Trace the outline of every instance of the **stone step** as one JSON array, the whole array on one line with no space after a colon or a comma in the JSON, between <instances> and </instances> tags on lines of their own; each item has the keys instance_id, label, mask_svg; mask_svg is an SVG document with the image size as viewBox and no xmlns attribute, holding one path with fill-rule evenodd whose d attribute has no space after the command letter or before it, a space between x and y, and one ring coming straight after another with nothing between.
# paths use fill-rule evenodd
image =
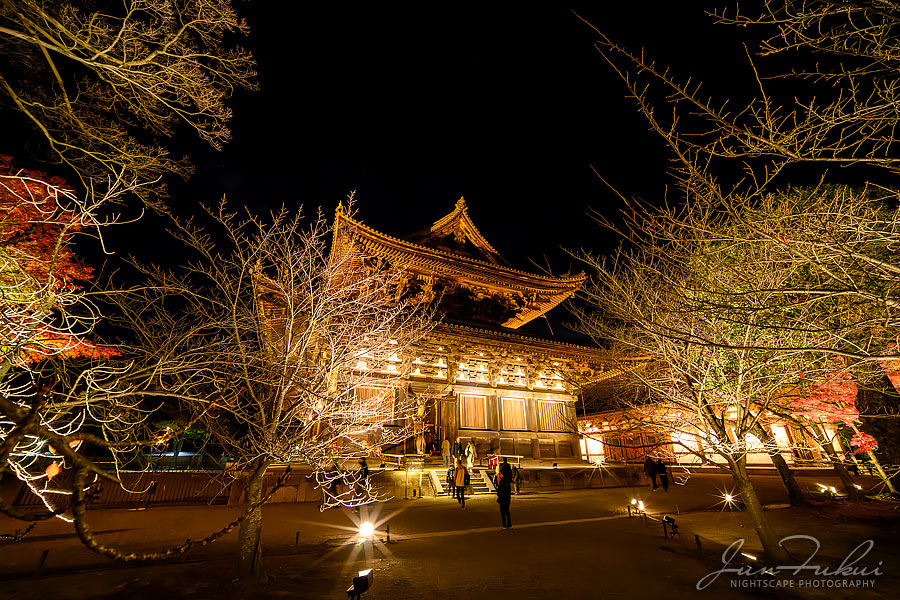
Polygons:
<instances>
[{"instance_id":1,"label":"stone step","mask_svg":"<svg viewBox=\"0 0 900 600\"><path fill-rule=\"evenodd\" d=\"M470 483L473 495L489 494L493 494L494 492L484 479L482 475L483 469L474 469L470 474ZM439 481L442 491L438 494L447 496L451 495L451 491L447 488L446 481L446 472L442 473L436 473L436 476Z\"/></svg>"}]
</instances>

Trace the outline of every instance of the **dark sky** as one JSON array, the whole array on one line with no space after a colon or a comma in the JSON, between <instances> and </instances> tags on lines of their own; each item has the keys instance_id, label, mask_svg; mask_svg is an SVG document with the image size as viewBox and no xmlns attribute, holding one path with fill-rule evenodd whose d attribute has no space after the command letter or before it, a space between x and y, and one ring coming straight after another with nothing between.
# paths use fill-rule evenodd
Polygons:
<instances>
[{"instance_id":1,"label":"dark sky","mask_svg":"<svg viewBox=\"0 0 900 600\"><path fill-rule=\"evenodd\" d=\"M546 255L555 269L565 271L571 263L558 247L612 248L612 238L585 217L589 207L613 215L622 203L591 171L592 166L624 193L659 202L664 192L665 153L660 142L649 134L617 78L592 47L595 35L566 8L550 3L527 8L518 3L487 3L483 6L423 3L402 7L384 3L308 8L307 3L257 2L243 7L253 31L249 44L257 57L261 91L236 98L232 143L221 153L191 148L198 174L187 184L172 186L176 201L185 206L226 196L257 211L285 205L330 211L353 189L357 192L359 217L373 228L399 236L424 227L451 210L458 197L465 196L472 218L488 240L515 265L526 268ZM721 66L743 54L730 29L713 25L698 3L635 3L632 8L595 3L580 13L613 38L636 50L643 48L684 76L707 78L727 91L728 71Z\"/></svg>"}]
</instances>

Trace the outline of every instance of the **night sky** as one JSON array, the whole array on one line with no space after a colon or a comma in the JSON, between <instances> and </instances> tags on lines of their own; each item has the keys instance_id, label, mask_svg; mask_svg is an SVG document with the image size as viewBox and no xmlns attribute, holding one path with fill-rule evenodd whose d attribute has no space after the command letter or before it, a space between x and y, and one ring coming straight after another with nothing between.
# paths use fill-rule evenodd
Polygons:
<instances>
[{"instance_id":1,"label":"night sky","mask_svg":"<svg viewBox=\"0 0 900 600\"><path fill-rule=\"evenodd\" d=\"M615 75L593 48L594 34L566 8L551 3L527 8L515 3L473 7L429 4L402 7L387 3L308 8L306 3L239 3L253 30L249 44L257 58L261 90L235 98L232 143L222 152L212 152L198 143L187 148L198 171L188 183L171 185L175 202L188 213L197 201L213 202L222 195L255 211L303 205L308 212L320 206L331 214L337 202L356 189L360 219L367 225L396 236L424 228L451 210L459 197L464 195L475 223L490 242L517 267L534 270L548 258L555 271L579 270L559 246L611 250L615 240L586 217L589 206L608 215L618 211L622 201L591 171L592 166L624 194L661 202L665 189L666 153L636 112ZM613 38L636 50L642 48L683 75L710 79L710 90L728 93L728 60L741 64L743 51L730 28L713 25L698 3L624 7L595 6L580 13ZM126 248L133 238L124 231L113 242Z\"/></svg>"}]
</instances>

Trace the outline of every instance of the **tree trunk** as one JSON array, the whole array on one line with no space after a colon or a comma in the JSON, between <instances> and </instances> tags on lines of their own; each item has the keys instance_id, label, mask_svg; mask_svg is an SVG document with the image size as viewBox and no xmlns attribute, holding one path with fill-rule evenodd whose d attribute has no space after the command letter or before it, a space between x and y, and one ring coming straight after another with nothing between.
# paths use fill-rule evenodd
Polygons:
<instances>
[{"instance_id":1,"label":"tree trunk","mask_svg":"<svg viewBox=\"0 0 900 600\"><path fill-rule=\"evenodd\" d=\"M735 460L729 460L731 468L731 473L747 512L750 516L759 539L768 558L775 564L788 564L788 555L785 549L781 546L777 535L767 520L760 502L746 470L746 457Z\"/></svg>"},{"instance_id":2,"label":"tree trunk","mask_svg":"<svg viewBox=\"0 0 900 600\"><path fill-rule=\"evenodd\" d=\"M239 531L239 544L238 549L239 555L238 576L243 580L254 583L264 583L267 579L261 564L261 545L262 505L259 505L249 513L249 517L241 523ZM252 464L249 478L245 487L244 506L245 510L249 507L260 502L263 497L264 488L263 484L265 474L269 465L268 461L260 460Z\"/></svg>"},{"instance_id":3,"label":"tree trunk","mask_svg":"<svg viewBox=\"0 0 900 600\"><path fill-rule=\"evenodd\" d=\"M900 419L895 418L897 408L900 404L900 392L895 388L887 375L883 373L874 381L863 386L857 382L858 390L856 404L861 416L859 429L875 438L879 444L879 450L869 453L871 459L890 465L900 465ZM889 477L892 491L900 487L900 470ZM867 418L868 414L877 418ZM855 373L853 379L858 379ZM876 454L880 457L876 460Z\"/></svg>"},{"instance_id":4,"label":"tree trunk","mask_svg":"<svg viewBox=\"0 0 900 600\"><path fill-rule=\"evenodd\" d=\"M879 477L887 487L891 494L897 494L897 491L893 483L892 479L888 477L875 453L876 452L868 452L869 456L872 463L879 475ZM855 424L851 424L852 429L858 434L860 431Z\"/></svg>"},{"instance_id":5,"label":"tree trunk","mask_svg":"<svg viewBox=\"0 0 900 600\"><path fill-rule=\"evenodd\" d=\"M836 473L844 486L849 498L856 501L862 501L867 499L865 497L856 486L849 472L844 465L842 459L834 448L825 431L818 424L813 424L812 428L815 436L831 462Z\"/></svg>"},{"instance_id":6,"label":"tree trunk","mask_svg":"<svg viewBox=\"0 0 900 600\"><path fill-rule=\"evenodd\" d=\"M756 422L751 431L767 448L776 448L770 454L771 459L782 480L789 497L789 501L792 506L803 506L808 504L805 498L801 487L797 482L793 472L780 452L774 439L770 436L768 432L760 423Z\"/></svg>"}]
</instances>

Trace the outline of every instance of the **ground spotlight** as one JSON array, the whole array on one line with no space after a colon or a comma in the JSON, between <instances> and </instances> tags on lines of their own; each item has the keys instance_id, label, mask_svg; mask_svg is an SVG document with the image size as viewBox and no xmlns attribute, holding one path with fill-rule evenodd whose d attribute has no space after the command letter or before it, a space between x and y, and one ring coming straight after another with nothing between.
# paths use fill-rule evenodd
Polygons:
<instances>
[{"instance_id":1,"label":"ground spotlight","mask_svg":"<svg viewBox=\"0 0 900 600\"><path fill-rule=\"evenodd\" d=\"M723 496L725 508L728 509L745 510L745 506L743 502L737 497L731 493L724 493Z\"/></svg>"},{"instance_id":2,"label":"ground spotlight","mask_svg":"<svg viewBox=\"0 0 900 600\"><path fill-rule=\"evenodd\" d=\"M367 521L361 524L359 528L360 537L367 538L371 537L374 533L374 526L371 522Z\"/></svg>"},{"instance_id":3,"label":"ground spotlight","mask_svg":"<svg viewBox=\"0 0 900 600\"><path fill-rule=\"evenodd\" d=\"M353 578L353 583L347 590L348 598L359 600L362 593L366 592L372 586L373 580L373 569L368 569L363 571L359 571L357 576Z\"/></svg>"}]
</instances>

